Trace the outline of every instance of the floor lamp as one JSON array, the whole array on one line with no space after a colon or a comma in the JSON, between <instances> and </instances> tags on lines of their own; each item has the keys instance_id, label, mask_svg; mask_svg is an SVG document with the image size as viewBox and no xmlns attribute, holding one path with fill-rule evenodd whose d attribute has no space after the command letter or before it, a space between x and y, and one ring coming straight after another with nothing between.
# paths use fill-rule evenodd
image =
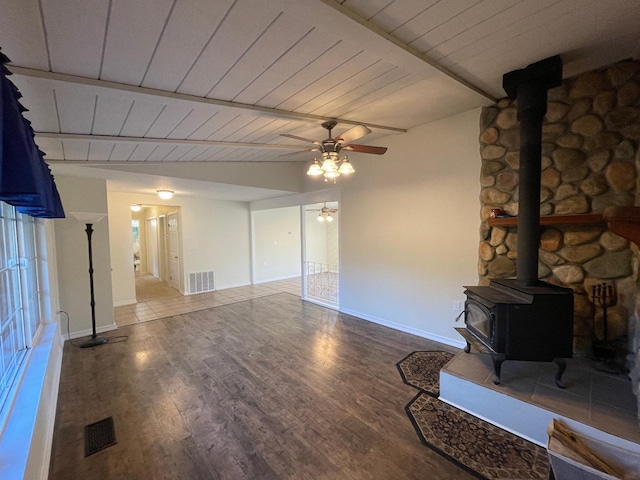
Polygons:
<instances>
[{"instance_id":1,"label":"floor lamp","mask_svg":"<svg viewBox=\"0 0 640 480\"><path fill-rule=\"evenodd\" d=\"M85 223L86 227L85 231L87 235L89 266L89 278L90 284L92 332L92 334L90 338L79 345L82 348L88 348L103 344L108 342L108 338L98 336L96 332L95 303L93 273L92 242L93 224L98 223L107 215L102 213L70 212L71 215L81 222Z\"/></svg>"}]
</instances>

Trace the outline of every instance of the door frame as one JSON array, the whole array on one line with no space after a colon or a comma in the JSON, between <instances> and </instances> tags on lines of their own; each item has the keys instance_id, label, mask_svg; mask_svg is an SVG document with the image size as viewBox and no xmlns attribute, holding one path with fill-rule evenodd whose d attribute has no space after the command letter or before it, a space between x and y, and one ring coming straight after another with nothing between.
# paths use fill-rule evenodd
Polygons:
<instances>
[{"instance_id":1,"label":"door frame","mask_svg":"<svg viewBox=\"0 0 640 480\"><path fill-rule=\"evenodd\" d=\"M300 274L302 278L304 266L305 250L304 205L328 202L337 202L342 205L340 192L339 188L334 187L323 190L320 190L299 194L290 195L285 197L279 197L251 202L250 207L250 212L258 210L273 209L296 206L300 209L300 223L301 259L300 263L301 267ZM251 257L252 283L255 283L254 272L256 268L255 261L255 234L253 222L250 223L251 233ZM342 258L342 242L340 237L338 240L338 252L339 258ZM339 310L338 306L332 305L319 304L335 310ZM301 296L304 300L304 285L301 285ZM338 305L340 305L341 294L338 291ZM341 224L339 224L339 232L342 232ZM338 280L341 285L341 272ZM318 303L310 299L308 301L312 303ZM341 222L341 215L337 220Z\"/></svg>"},{"instance_id":2,"label":"door frame","mask_svg":"<svg viewBox=\"0 0 640 480\"><path fill-rule=\"evenodd\" d=\"M182 287L182 281L183 277L181 272L183 268L182 262L181 245L181 234L179 209L167 213L167 225L166 232L167 236L166 251L168 262L167 266L168 268L168 276L167 281L168 285L184 294L184 291ZM171 257L170 224L172 216L175 216L176 226L176 244L175 246L178 257L176 277L175 282L172 280L171 269L172 262Z\"/></svg>"},{"instance_id":3,"label":"door frame","mask_svg":"<svg viewBox=\"0 0 640 480\"><path fill-rule=\"evenodd\" d=\"M326 200L324 201L314 201L311 203L305 203L300 205L301 225L301 240L302 244L301 253L301 296L302 300L306 301L339 311L340 307L340 273L341 243L341 215L338 215L336 219L338 232L338 290L336 293L336 304L325 302L317 298L307 296L308 283L306 267L307 251L307 240L308 236L307 227L307 207L314 206L326 203L337 203L339 209L341 204L339 200Z\"/></svg>"},{"instance_id":4,"label":"door frame","mask_svg":"<svg viewBox=\"0 0 640 480\"><path fill-rule=\"evenodd\" d=\"M157 217L153 217L150 217L145 220L146 240L147 262L146 261L147 272L159 279L159 264L158 233L158 224ZM150 225L154 223L155 225L153 235Z\"/></svg>"}]
</instances>

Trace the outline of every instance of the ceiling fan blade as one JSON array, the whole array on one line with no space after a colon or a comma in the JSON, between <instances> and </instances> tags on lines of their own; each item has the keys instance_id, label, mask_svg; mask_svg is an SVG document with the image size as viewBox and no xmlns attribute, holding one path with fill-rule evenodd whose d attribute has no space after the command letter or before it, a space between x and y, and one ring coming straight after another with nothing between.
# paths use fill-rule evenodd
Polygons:
<instances>
[{"instance_id":1,"label":"ceiling fan blade","mask_svg":"<svg viewBox=\"0 0 640 480\"><path fill-rule=\"evenodd\" d=\"M310 148L308 149L293 152L285 153L278 156L282 157L289 156L294 156L311 152L318 151L320 150L317 148Z\"/></svg>"},{"instance_id":2,"label":"ceiling fan blade","mask_svg":"<svg viewBox=\"0 0 640 480\"><path fill-rule=\"evenodd\" d=\"M339 143L343 144L347 144L364 136L372 132L371 130L363 125L357 125L352 128L344 132L338 137L334 140Z\"/></svg>"},{"instance_id":3,"label":"ceiling fan blade","mask_svg":"<svg viewBox=\"0 0 640 480\"><path fill-rule=\"evenodd\" d=\"M342 148L342 150L353 151L353 152L373 154L382 155L387 151L387 147L383 147L364 145L355 144L351 144Z\"/></svg>"},{"instance_id":4,"label":"ceiling fan blade","mask_svg":"<svg viewBox=\"0 0 640 480\"><path fill-rule=\"evenodd\" d=\"M280 135L285 137L294 139L318 145L322 143L321 142L303 137L298 136L291 134L280 134Z\"/></svg>"}]
</instances>

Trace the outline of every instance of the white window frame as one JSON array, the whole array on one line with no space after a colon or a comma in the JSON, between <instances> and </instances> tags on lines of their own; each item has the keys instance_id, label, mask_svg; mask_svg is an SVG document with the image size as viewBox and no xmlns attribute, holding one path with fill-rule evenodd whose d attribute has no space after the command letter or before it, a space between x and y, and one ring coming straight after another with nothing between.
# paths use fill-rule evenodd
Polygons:
<instances>
[{"instance_id":1,"label":"white window frame","mask_svg":"<svg viewBox=\"0 0 640 480\"><path fill-rule=\"evenodd\" d=\"M15 299L17 303L13 312L9 312L10 319L0 318L1 324L10 323L16 331L17 350L12 358L10 377L6 378L0 385L0 432L2 432L29 359L30 352L40 335L43 325L42 305L42 282L40 254L43 240L41 220L32 218L17 212L14 207L0 202L0 220L4 225L12 224L14 228L0 228L0 245L6 245L11 241L16 258L6 258L0 265L7 264L5 268L0 268L1 273L18 270L11 281L16 282L13 286L16 290ZM0 379L5 375L5 367L0 357ZM0 250L0 255L5 255L6 247ZM1 337L0 348L3 348Z\"/></svg>"}]
</instances>

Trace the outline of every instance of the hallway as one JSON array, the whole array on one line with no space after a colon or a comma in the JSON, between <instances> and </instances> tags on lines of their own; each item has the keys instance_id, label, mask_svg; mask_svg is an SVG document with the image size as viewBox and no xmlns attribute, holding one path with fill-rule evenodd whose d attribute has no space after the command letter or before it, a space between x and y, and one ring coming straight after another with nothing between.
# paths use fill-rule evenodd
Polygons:
<instances>
[{"instance_id":1,"label":"hallway","mask_svg":"<svg viewBox=\"0 0 640 480\"><path fill-rule=\"evenodd\" d=\"M186 296L182 295L176 290L149 274L136 276L136 294L138 303L114 308L115 321L118 327L141 323L166 317L258 298L281 293L289 293L299 297L301 293L300 277L253 285L239 287Z\"/></svg>"}]
</instances>

